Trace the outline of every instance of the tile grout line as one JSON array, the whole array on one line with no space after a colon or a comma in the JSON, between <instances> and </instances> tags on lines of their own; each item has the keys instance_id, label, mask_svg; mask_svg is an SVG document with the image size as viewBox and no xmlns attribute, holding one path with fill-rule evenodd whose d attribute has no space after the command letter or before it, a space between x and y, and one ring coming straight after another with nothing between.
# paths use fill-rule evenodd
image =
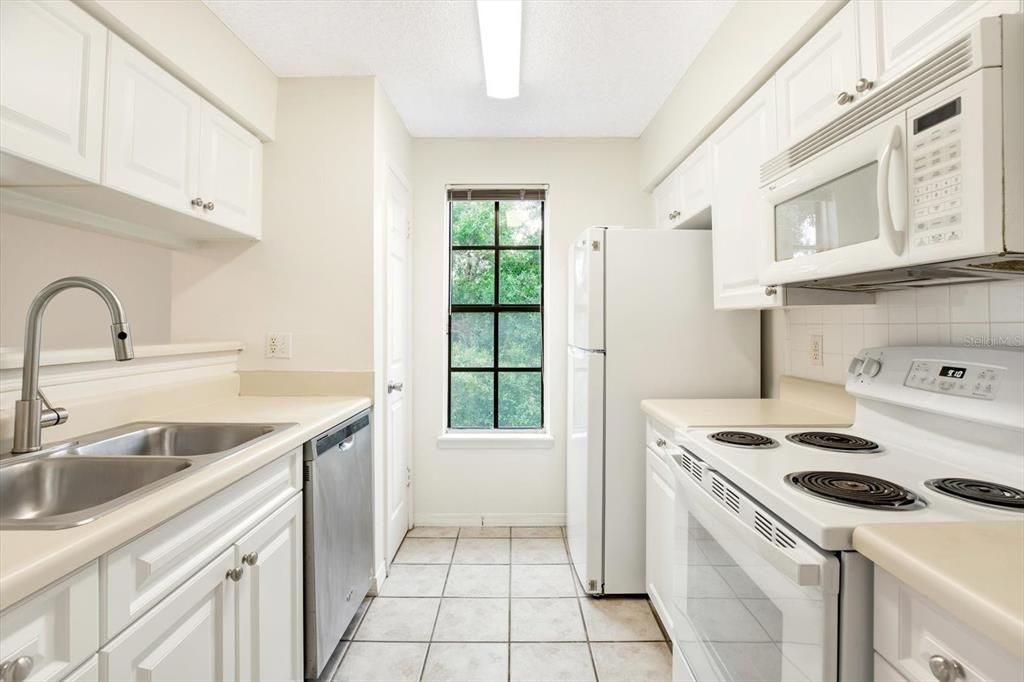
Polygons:
<instances>
[{"instance_id":1,"label":"tile grout line","mask_svg":"<svg viewBox=\"0 0 1024 682\"><path fill-rule=\"evenodd\" d=\"M418 678L420 682L423 682L426 666L434 639L441 608L443 604L444 597L454 560L455 553L458 547L458 542L461 535L461 527L456 533L455 542L453 545L441 591L441 595L438 601L438 607L427 643L427 647L423 661L421 665L420 674Z\"/></svg>"}]
</instances>

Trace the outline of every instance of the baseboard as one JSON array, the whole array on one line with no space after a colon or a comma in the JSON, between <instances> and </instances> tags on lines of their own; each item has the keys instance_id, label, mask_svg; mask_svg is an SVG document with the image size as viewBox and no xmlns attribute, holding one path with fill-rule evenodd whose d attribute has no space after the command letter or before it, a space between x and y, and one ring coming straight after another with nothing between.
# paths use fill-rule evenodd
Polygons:
<instances>
[{"instance_id":1,"label":"baseboard","mask_svg":"<svg viewBox=\"0 0 1024 682\"><path fill-rule=\"evenodd\" d=\"M565 513L559 513L420 513L416 513L414 517L415 524L421 526L565 526Z\"/></svg>"},{"instance_id":2,"label":"baseboard","mask_svg":"<svg viewBox=\"0 0 1024 682\"><path fill-rule=\"evenodd\" d=\"M385 581L387 576L387 564L385 561L381 561L375 572L370 586L369 595L372 596L377 596Z\"/></svg>"}]
</instances>

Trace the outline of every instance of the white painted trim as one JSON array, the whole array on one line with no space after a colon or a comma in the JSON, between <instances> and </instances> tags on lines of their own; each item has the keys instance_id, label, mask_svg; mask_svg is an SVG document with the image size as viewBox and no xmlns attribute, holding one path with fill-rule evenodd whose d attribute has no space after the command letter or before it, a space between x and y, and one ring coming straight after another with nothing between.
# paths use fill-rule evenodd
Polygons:
<instances>
[{"instance_id":1,"label":"white painted trim","mask_svg":"<svg viewBox=\"0 0 1024 682\"><path fill-rule=\"evenodd\" d=\"M433 513L431 514L416 514L414 520L415 526L512 526L525 527L548 526L565 526L565 513L487 513L483 514L463 513Z\"/></svg>"},{"instance_id":2,"label":"white painted trim","mask_svg":"<svg viewBox=\"0 0 1024 682\"><path fill-rule=\"evenodd\" d=\"M149 345L134 346L135 359L210 353L231 351L240 352L245 348L240 341L213 341L192 343ZM40 366L66 365L107 361L114 361L113 351L110 347L42 351L40 359ZM0 370L22 369L23 365L23 352L21 348L0 347Z\"/></svg>"},{"instance_id":3,"label":"white painted trim","mask_svg":"<svg viewBox=\"0 0 1024 682\"><path fill-rule=\"evenodd\" d=\"M386 580L388 572L388 563L385 561L381 561L378 565L371 580L369 592L370 596L378 596Z\"/></svg>"},{"instance_id":4,"label":"white painted trim","mask_svg":"<svg viewBox=\"0 0 1024 682\"><path fill-rule=\"evenodd\" d=\"M506 433L502 432L480 433L457 433L447 432L437 438L437 445L439 449L483 449L487 450L510 449L554 449L554 437L549 433Z\"/></svg>"}]
</instances>

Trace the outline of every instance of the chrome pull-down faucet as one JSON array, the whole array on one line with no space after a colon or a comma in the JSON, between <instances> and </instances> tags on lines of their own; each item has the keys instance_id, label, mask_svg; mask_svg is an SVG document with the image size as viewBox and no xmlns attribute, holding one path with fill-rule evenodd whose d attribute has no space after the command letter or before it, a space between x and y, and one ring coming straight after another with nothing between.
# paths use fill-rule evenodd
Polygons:
<instances>
[{"instance_id":1,"label":"chrome pull-down faucet","mask_svg":"<svg viewBox=\"0 0 1024 682\"><path fill-rule=\"evenodd\" d=\"M54 281L40 291L30 305L26 321L21 398L15 405L14 437L12 454L20 454L38 451L41 447L41 429L64 423L69 418L65 408L53 407L39 389L39 371L43 312L53 297L62 291L73 288L84 288L97 294L107 304L111 319L111 337L115 359L119 361L131 360L134 356L131 334L120 300L108 286L94 279L78 276L73 276Z\"/></svg>"}]
</instances>

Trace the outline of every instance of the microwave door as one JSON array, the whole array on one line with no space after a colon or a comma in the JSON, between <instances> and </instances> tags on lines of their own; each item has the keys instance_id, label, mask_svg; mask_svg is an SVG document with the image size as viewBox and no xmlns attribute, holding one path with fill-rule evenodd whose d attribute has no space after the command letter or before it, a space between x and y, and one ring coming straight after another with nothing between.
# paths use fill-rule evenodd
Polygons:
<instances>
[{"instance_id":1,"label":"microwave door","mask_svg":"<svg viewBox=\"0 0 1024 682\"><path fill-rule=\"evenodd\" d=\"M784 284L899 267L907 263L908 177L905 114L900 113L815 158L768 185L762 196L769 232L767 263L760 280L767 285Z\"/></svg>"},{"instance_id":2,"label":"microwave door","mask_svg":"<svg viewBox=\"0 0 1024 682\"><path fill-rule=\"evenodd\" d=\"M676 519L672 602L676 643L692 675L698 680L720 682L806 680L836 681L838 674L838 601L839 561L778 524L786 540L769 539L778 520L752 500L734 489L716 473L700 463L702 483L698 483L690 472L680 467L676 473ZM723 491L720 501L709 490Z\"/></svg>"}]
</instances>

